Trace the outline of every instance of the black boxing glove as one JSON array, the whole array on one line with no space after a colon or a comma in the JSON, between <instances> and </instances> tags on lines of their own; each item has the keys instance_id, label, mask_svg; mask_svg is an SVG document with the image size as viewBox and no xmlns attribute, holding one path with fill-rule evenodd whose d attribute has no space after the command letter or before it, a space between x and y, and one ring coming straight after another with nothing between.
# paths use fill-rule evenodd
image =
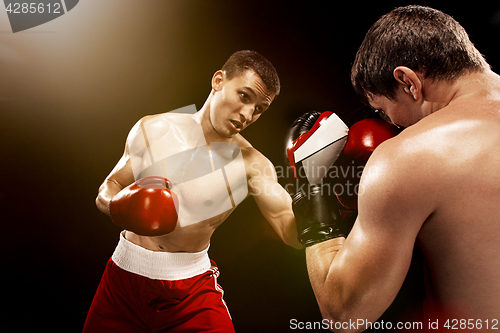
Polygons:
<instances>
[{"instance_id":1,"label":"black boxing glove","mask_svg":"<svg viewBox=\"0 0 500 333\"><path fill-rule=\"evenodd\" d=\"M346 226L342 221L336 196L331 189L322 185L322 180L327 173L329 168L336 160L342 151L347 141L348 128L338 116L331 112L323 112L311 111L298 118L293 124L288 134L287 157L296 178L296 187L292 195L292 207L294 212L299 242L306 247L336 237L346 236L351 226Z\"/></svg>"},{"instance_id":2,"label":"black boxing glove","mask_svg":"<svg viewBox=\"0 0 500 333\"><path fill-rule=\"evenodd\" d=\"M307 191L302 190L296 193L292 199L292 206L295 217L298 234L298 240L305 247L334 238L341 237L347 237L351 226L343 223L335 195L329 195L329 189L316 184L308 185Z\"/></svg>"}]
</instances>

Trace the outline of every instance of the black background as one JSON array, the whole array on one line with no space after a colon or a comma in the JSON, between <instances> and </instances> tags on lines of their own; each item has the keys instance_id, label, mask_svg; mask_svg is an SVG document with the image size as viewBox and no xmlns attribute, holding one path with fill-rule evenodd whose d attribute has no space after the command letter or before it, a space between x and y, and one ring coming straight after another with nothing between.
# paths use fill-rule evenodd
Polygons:
<instances>
[{"instance_id":1,"label":"black background","mask_svg":"<svg viewBox=\"0 0 500 333\"><path fill-rule=\"evenodd\" d=\"M293 120L307 110L333 111L344 117L361 106L350 85L350 68L357 49L368 29L375 20L395 7L411 3L406 1L308 2L257 1L245 2L230 1L86 0L58 19L30 30L12 34L5 11L0 12L0 165L2 183L0 190L1 239L0 243L1 293L0 332L79 332L107 261L116 246L120 229L96 209L94 202L99 186L121 156L128 131L143 115L161 113L192 104L200 109L210 91L210 79L233 51L252 48L269 58L278 70L282 84L282 93L258 122L247 129L242 134L278 167L283 165L284 135ZM248 198L214 234L209 253L221 270L220 282L237 332L289 332L291 318L302 322L322 320L307 277L304 252L284 246L259 212L253 200ZM500 5L490 1L454 2L446 1L417 2L442 10L456 18L468 31L472 40L497 72L499 64ZM421 299L421 263L418 253L410 274L398 299L385 315L387 321L418 319Z\"/></svg>"}]
</instances>

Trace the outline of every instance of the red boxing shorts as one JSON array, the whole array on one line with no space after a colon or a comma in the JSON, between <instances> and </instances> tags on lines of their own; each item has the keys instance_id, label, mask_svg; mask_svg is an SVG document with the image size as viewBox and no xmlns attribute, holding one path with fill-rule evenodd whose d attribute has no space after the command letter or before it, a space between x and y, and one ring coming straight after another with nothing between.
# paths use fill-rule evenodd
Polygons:
<instances>
[{"instance_id":1,"label":"red boxing shorts","mask_svg":"<svg viewBox=\"0 0 500 333\"><path fill-rule=\"evenodd\" d=\"M208 249L195 253L174 253L151 251L136 245L126 240L122 232L118 245L108 263L93 300L83 329L84 333L118 332L122 333L133 332L234 332L232 321L223 298L223 289L217 284L218 270L216 265L208 256Z\"/></svg>"}]
</instances>

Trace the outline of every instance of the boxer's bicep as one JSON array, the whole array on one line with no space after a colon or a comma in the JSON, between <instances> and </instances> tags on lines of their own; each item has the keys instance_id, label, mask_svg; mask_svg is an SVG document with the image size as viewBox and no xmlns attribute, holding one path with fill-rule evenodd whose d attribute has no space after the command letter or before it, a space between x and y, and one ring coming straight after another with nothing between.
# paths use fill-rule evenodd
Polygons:
<instances>
[{"instance_id":1,"label":"boxer's bicep","mask_svg":"<svg viewBox=\"0 0 500 333\"><path fill-rule=\"evenodd\" d=\"M307 255L308 266L318 268L315 273L320 278L310 277L320 306L325 316L337 321L364 319L374 321L378 319L393 301L402 285L410 265L415 241L419 230L429 213L429 201L422 189L426 187L424 181L418 183L419 171L407 164L404 160L400 160L389 154L375 154L368 163L363 173L358 200L358 217L350 234L340 249L329 259L331 263L327 265L311 253ZM321 267L323 267L323 276L321 277ZM324 247L329 244L318 244Z\"/></svg>"},{"instance_id":2,"label":"boxer's bicep","mask_svg":"<svg viewBox=\"0 0 500 333\"><path fill-rule=\"evenodd\" d=\"M109 215L109 202L113 196L117 194L121 190L135 181L131 163L129 147L133 139L136 135L140 124L148 117L144 117L136 123L130 131L127 137L123 154L120 158L117 163L100 186L98 191L98 195L96 199L96 204L99 210L104 213Z\"/></svg>"},{"instance_id":3,"label":"boxer's bicep","mask_svg":"<svg viewBox=\"0 0 500 333\"><path fill-rule=\"evenodd\" d=\"M394 156L393 151L398 151L389 145L390 151L384 145L381 150L376 151L366 166L361 181L358 199L358 217L352 231L345 244L344 250L339 253L339 260L354 263L349 266L350 273L357 277L351 286L356 289L357 297L362 300L361 307L372 313L374 321L383 313L392 302L401 288L409 268L417 235L422 225L431 212L432 201L428 195L429 190L425 173L424 160L416 169L413 158L406 156Z\"/></svg>"}]
</instances>

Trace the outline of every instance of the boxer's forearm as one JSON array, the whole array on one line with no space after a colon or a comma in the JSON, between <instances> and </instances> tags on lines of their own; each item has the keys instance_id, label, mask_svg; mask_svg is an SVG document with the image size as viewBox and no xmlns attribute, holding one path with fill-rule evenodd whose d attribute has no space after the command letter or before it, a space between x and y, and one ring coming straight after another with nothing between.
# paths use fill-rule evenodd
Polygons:
<instances>
[{"instance_id":1,"label":"boxer's forearm","mask_svg":"<svg viewBox=\"0 0 500 333\"><path fill-rule=\"evenodd\" d=\"M109 207L109 203L112 198L119 192L126 187L135 181L133 172L131 166L127 151L125 153L111 172L106 178L99 188L98 195L96 199L96 204L99 210L103 213L109 216L110 214Z\"/></svg>"},{"instance_id":2,"label":"boxer's forearm","mask_svg":"<svg viewBox=\"0 0 500 333\"><path fill-rule=\"evenodd\" d=\"M270 174L263 171L259 172L255 177L250 178L248 183L250 193L254 198L260 211L273 228L284 243L298 249L303 247L298 241L294 215L292 209L291 200L290 196L277 181L274 169L270 163L267 167L274 173Z\"/></svg>"},{"instance_id":3,"label":"boxer's forearm","mask_svg":"<svg viewBox=\"0 0 500 333\"><path fill-rule=\"evenodd\" d=\"M334 260L338 252L342 247L345 240L345 237L338 237L310 246L306 248L306 257L309 279L323 316L331 320L338 320L343 309L344 301L342 300L344 287L341 285L334 285L330 283L329 275L338 273L335 260Z\"/></svg>"},{"instance_id":4,"label":"boxer's forearm","mask_svg":"<svg viewBox=\"0 0 500 333\"><path fill-rule=\"evenodd\" d=\"M294 215L291 207L291 203L288 194L283 192L284 195L280 196L273 196L272 200L269 199L264 201L260 198L256 198L256 201L262 213L266 219L271 225L278 235L283 241L286 244L297 249L301 249L302 247L297 237L297 232Z\"/></svg>"},{"instance_id":5,"label":"boxer's forearm","mask_svg":"<svg viewBox=\"0 0 500 333\"><path fill-rule=\"evenodd\" d=\"M96 199L96 205L99 210L103 213L109 216L110 215L109 208L109 203L112 198L119 192L124 188L117 182L110 178L106 178L106 179L100 187L99 190L98 195Z\"/></svg>"},{"instance_id":6,"label":"boxer's forearm","mask_svg":"<svg viewBox=\"0 0 500 333\"><path fill-rule=\"evenodd\" d=\"M282 238L285 243L290 246L296 249L302 249L303 247L298 240L298 236L295 224L295 223L294 219L293 222L288 224L285 232L285 236Z\"/></svg>"},{"instance_id":7,"label":"boxer's forearm","mask_svg":"<svg viewBox=\"0 0 500 333\"><path fill-rule=\"evenodd\" d=\"M298 249L302 249L303 247L298 240L297 234L297 230L295 224L295 220L293 214L291 210L284 212L280 217L276 218L274 224L272 221L271 223L282 240L286 244L294 248Z\"/></svg>"}]
</instances>

